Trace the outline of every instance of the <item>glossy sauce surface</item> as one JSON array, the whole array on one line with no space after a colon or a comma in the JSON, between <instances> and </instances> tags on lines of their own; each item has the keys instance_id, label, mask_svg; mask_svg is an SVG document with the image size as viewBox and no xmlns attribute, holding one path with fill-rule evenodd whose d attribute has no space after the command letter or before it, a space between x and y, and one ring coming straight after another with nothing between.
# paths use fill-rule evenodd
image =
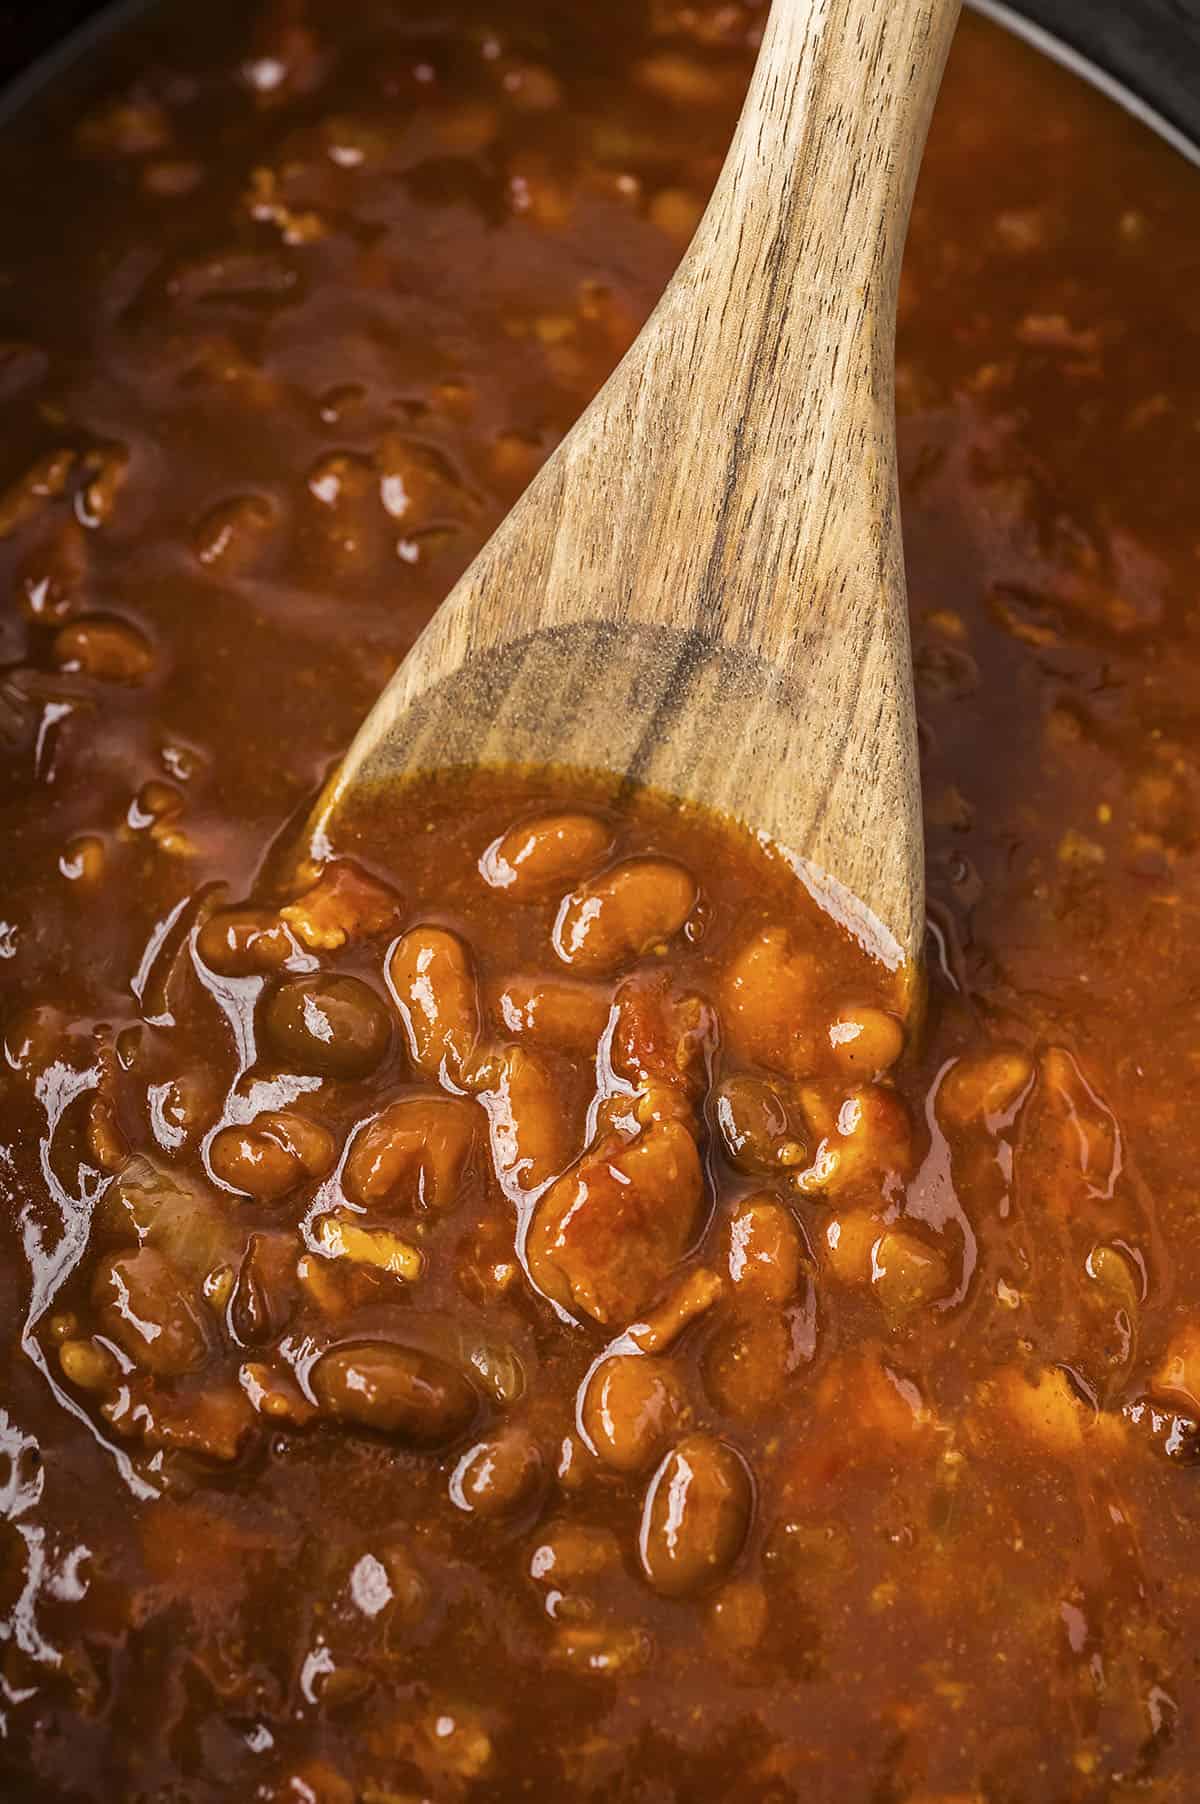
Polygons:
<instances>
[{"instance_id":1,"label":"glossy sauce surface","mask_svg":"<svg viewBox=\"0 0 1200 1804\"><path fill-rule=\"evenodd\" d=\"M1200 893L1194 467L1200 388L1196 172L1072 80L978 20L964 21L921 179L902 294L898 393L931 873L930 1008L921 1036L905 1047L890 980L815 907L785 861L725 826L577 784L477 779L399 798L348 835L334 864L290 881L278 846L422 621L629 342L678 256L722 158L762 18L753 5L625 5L618 18L534 4L168 9L51 105L50 123L5 148L13 184L0 287L5 438L0 538L3 1123L0 1400L0 1775L12 1798L361 1803L530 1796L989 1804L1186 1799L1200 1754L1194 1657L1200 1364L1192 946Z\"/></svg>"}]
</instances>

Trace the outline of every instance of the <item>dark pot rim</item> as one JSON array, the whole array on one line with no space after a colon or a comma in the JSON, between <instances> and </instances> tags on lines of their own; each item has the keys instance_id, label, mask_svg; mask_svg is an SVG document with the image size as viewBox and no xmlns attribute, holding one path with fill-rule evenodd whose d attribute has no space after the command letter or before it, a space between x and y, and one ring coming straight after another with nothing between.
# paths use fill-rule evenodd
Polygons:
<instances>
[{"instance_id":1,"label":"dark pot rim","mask_svg":"<svg viewBox=\"0 0 1200 1804\"><path fill-rule=\"evenodd\" d=\"M1200 164L1200 12L1193 18L1181 9L1181 0L1140 0L1135 8L1120 0L1033 0L1026 8L1009 4L1007 0L965 0L967 4L1104 94L1149 128L1191 162ZM67 31L0 88L0 129L8 125L66 74L84 75L88 53L99 49L117 33L151 14L164 0L115 0L91 18Z\"/></svg>"}]
</instances>

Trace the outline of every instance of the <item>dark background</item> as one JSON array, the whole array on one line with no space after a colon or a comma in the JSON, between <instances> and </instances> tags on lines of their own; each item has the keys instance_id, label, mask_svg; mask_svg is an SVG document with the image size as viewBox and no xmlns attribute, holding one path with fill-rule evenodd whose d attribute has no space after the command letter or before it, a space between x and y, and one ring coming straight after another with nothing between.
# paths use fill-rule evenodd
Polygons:
<instances>
[{"instance_id":1,"label":"dark background","mask_svg":"<svg viewBox=\"0 0 1200 1804\"><path fill-rule=\"evenodd\" d=\"M1152 102L1173 123L1200 142L1200 0L1017 0L1016 10L1037 21L1107 69ZM0 0L0 86L75 26L105 9L94 0ZM563 0L564 5L601 5L604 0ZM176 0L183 6L203 5L203 0Z\"/></svg>"}]
</instances>

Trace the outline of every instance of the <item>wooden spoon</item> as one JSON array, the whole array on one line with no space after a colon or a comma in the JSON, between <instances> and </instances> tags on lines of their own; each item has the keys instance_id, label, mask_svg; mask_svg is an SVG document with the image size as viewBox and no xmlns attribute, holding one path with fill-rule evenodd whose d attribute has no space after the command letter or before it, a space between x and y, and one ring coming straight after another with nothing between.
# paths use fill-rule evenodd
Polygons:
<instances>
[{"instance_id":1,"label":"wooden spoon","mask_svg":"<svg viewBox=\"0 0 1200 1804\"><path fill-rule=\"evenodd\" d=\"M729 813L790 851L809 883L890 966L915 970L923 932L923 852L912 686L895 464L893 357L898 274L916 174L959 0L775 0L743 114L712 200L678 272L623 362L452 591L376 703L318 805L312 848L322 854L337 819L383 781L458 765L547 764L599 769Z\"/></svg>"}]
</instances>

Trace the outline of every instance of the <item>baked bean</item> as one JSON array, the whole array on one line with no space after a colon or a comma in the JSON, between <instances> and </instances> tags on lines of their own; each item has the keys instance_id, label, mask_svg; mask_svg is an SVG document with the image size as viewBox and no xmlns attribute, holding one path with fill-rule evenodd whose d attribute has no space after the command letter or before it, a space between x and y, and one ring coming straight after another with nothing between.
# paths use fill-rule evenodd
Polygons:
<instances>
[{"instance_id":1,"label":"baked bean","mask_svg":"<svg viewBox=\"0 0 1200 1804\"><path fill-rule=\"evenodd\" d=\"M946 1296L952 1287L952 1276L946 1255L909 1232L899 1229L890 1229L877 1240L872 1253L872 1283L874 1291L886 1314L893 1320L899 1320L938 1298Z\"/></svg>"},{"instance_id":2,"label":"baked bean","mask_svg":"<svg viewBox=\"0 0 1200 1804\"><path fill-rule=\"evenodd\" d=\"M267 998L262 1014L267 1040L278 1057L301 1072L353 1079L365 1077L379 1065L387 1051L392 1029L386 1007L367 984L352 976L316 974L284 980Z\"/></svg>"},{"instance_id":3,"label":"baked bean","mask_svg":"<svg viewBox=\"0 0 1200 1804\"><path fill-rule=\"evenodd\" d=\"M223 1127L214 1137L208 1151L212 1173L226 1186L261 1201L275 1201L303 1182L322 1179L332 1167L336 1154L336 1143L327 1128L291 1111L264 1112L248 1124Z\"/></svg>"},{"instance_id":4,"label":"baked bean","mask_svg":"<svg viewBox=\"0 0 1200 1804\"><path fill-rule=\"evenodd\" d=\"M104 1331L119 1344L135 1363L157 1376L175 1377L196 1369L204 1362L208 1347L198 1307L177 1272L161 1252L148 1245L102 1262L92 1284L92 1300Z\"/></svg>"},{"instance_id":5,"label":"baked bean","mask_svg":"<svg viewBox=\"0 0 1200 1804\"><path fill-rule=\"evenodd\" d=\"M48 453L33 463L27 471L0 493L0 540L9 538L22 526L46 510L49 502L63 494L76 463L75 452L64 449L59 449Z\"/></svg>"},{"instance_id":6,"label":"baked bean","mask_svg":"<svg viewBox=\"0 0 1200 1804\"><path fill-rule=\"evenodd\" d=\"M1143 1296L1143 1285L1133 1257L1128 1251L1112 1244L1100 1244L1093 1248L1086 1261L1085 1270L1100 1296L1113 1306L1124 1311L1131 1324L1136 1324Z\"/></svg>"},{"instance_id":7,"label":"baked bean","mask_svg":"<svg viewBox=\"0 0 1200 1804\"><path fill-rule=\"evenodd\" d=\"M630 1318L644 1306L687 1249L693 1235L704 1185L696 1143L680 1122L654 1123L630 1144L603 1142L551 1186L536 1209L525 1249L530 1272L539 1288L561 1306L579 1308L601 1323Z\"/></svg>"},{"instance_id":8,"label":"baked bean","mask_svg":"<svg viewBox=\"0 0 1200 1804\"><path fill-rule=\"evenodd\" d=\"M228 580L251 572L262 562L271 545L279 519L278 508L266 496L250 494L232 497L217 503L205 512L192 529L189 542L192 553L201 565Z\"/></svg>"},{"instance_id":9,"label":"baked bean","mask_svg":"<svg viewBox=\"0 0 1200 1804\"><path fill-rule=\"evenodd\" d=\"M684 1401L681 1386L671 1366L664 1360L641 1354L617 1354L603 1361L592 1371L581 1401L581 1422L595 1454L607 1465L623 1472L639 1472L653 1464L684 1418Z\"/></svg>"},{"instance_id":10,"label":"baked bean","mask_svg":"<svg viewBox=\"0 0 1200 1804\"><path fill-rule=\"evenodd\" d=\"M476 1116L472 1105L452 1098L423 1095L404 1098L388 1106L356 1136L346 1161L342 1180L348 1198L362 1205L385 1203L411 1205L426 1209L444 1208L456 1200L476 1138Z\"/></svg>"},{"instance_id":11,"label":"baked bean","mask_svg":"<svg viewBox=\"0 0 1200 1804\"><path fill-rule=\"evenodd\" d=\"M298 1289L295 1242L291 1235L255 1233L250 1236L228 1305L228 1325L239 1345L253 1347L277 1339L286 1327L295 1307Z\"/></svg>"},{"instance_id":12,"label":"baked bean","mask_svg":"<svg viewBox=\"0 0 1200 1804\"><path fill-rule=\"evenodd\" d=\"M1080 1350L1075 1356L1077 1367L1087 1377L1105 1405L1111 1400L1107 1393L1112 1383L1126 1374L1137 1352L1142 1309L1143 1279L1131 1252L1113 1244L1100 1244L1092 1247L1083 1267L1086 1277L1081 1299Z\"/></svg>"},{"instance_id":13,"label":"baked bean","mask_svg":"<svg viewBox=\"0 0 1200 1804\"><path fill-rule=\"evenodd\" d=\"M726 1155L739 1170L760 1175L805 1164L806 1154L803 1137L795 1131L787 1107L776 1089L764 1080L742 1072L725 1079L714 1093L714 1112Z\"/></svg>"},{"instance_id":14,"label":"baked bean","mask_svg":"<svg viewBox=\"0 0 1200 1804\"><path fill-rule=\"evenodd\" d=\"M553 1523L542 1535L532 1553L529 1565L530 1578L545 1591L547 1613L559 1619L586 1620L594 1614L594 1605L589 1594L592 1582L618 1570L622 1563L619 1544L610 1529L571 1521Z\"/></svg>"},{"instance_id":15,"label":"baked bean","mask_svg":"<svg viewBox=\"0 0 1200 1804\"><path fill-rule=\"evenodd\" d=\"M312 1387L323 1414L398 1438L419 1448L437 1448L452 1442L469 1428L478 1411L478 1397L466 1377L448 1362L426 1352L380 1341L336 1348L323 1354L313 1370Z\"/></svg>"},{"instance_id":16,"label":"baked bean","mask_svg":"<svg viewBox=\"0 0 1200 1804\"><path fill-rule=\"evenodd\" d=\"M292 1381L290 1373L285 1376L262 1363L245 1361L239 1369L239 1382L250 1407L257 1413L276 1423L288 1422L297 1427L307 1426L318 1413Z\"/></svg>"},{"instance_id":17,"label":"baked bean","mask_svg":"<svg viewBox=\"0 0 1200 1804\"><path fill-rule=\"evenodd\" d=\"M394 926L400 903L393 889L363 872L349 860L338 859L323 867L315 884L298 899L280 909L280 918L306 947L314 951L337 951L349 941L387 932Z\"/></svg>"},{"instance_id":18,"label":"baked bean","mask_svg":"<svg viewBox=\"0 0 1200 1804\"><path fill-rule=\"evenodd\" d=\"M58 861L59 872L70 882L94 888L104 876L107 864L107 849L105 840L97 834L82 834L71 837L65 844Z\"/></svg>"},{"instance_id":19,"label":"baked bean","mask_svg":"<svg viewBox=\"0 0 1200 1804\"><path fill-rule=\"evenodd\" d=\"M1111 1204L1122 1161L1117 1122L1100 1097L1094 1092L1071 1054L1061 1047L1050 1047L1042 1054L1038 1089L1039 1199L1043 1208L1065 1222L1078 1217L1080 1210Z\"/></svg>"},{"instance_id":20,"label":"baked bean","mask_svg":"<svg viewBox=\"0 0 1200 1804\"><path fill-rule=\"evenodd\" d=\"M119 1379L120 1371L116 1358L103 1344L93 1339L69 1339L62 1342L58 1349L59 1362L64 1376L70 1384L88 1391L103 1392L113 1389Z\"/></svg>"},{"instance_id":21,"label":"baked bean","mask_svg":"<svg viewBox=\"0 0 1200 1804\"><path fill-rule=\"evenodd\" d=\"M841 1008L829 1030L829 1041L837 1064L849 1076L868 1080L884 1075L899 1058L904 1045L904 1030L897 1017L881 1008L864 1005Z\"/></svg>"},{"instance_id":22,"label":"baked bean","mask_svg":"<svg viewBox=\"0 0 1200 1804\"><path fill-rule=\"evenodd\" d=\"M465 1335L460 1344L464 1365L469 1367L487 1395L502 1407L508 1407L519 1399L525 1388L524 1367L514 1348L506 1342L488 1340L471 1342Z\"/></svg>"},{"instance_id":23,"label":"baked bean","mask_svg":"<svg viewBox=\"0 0 1200 1804\"><path fill-rule=\"evenodd\" d=\"M460 1510L489 1520L511 1514L527 1503L538 1486L542 1475L542 1460L538 1447L526 1430L514 1426L500 1430L477 1443L462 1456L451 1476L449 1486L451 1499Z\"/></svg>"},{"instance_id":24,"label":"baked bean","mask_svg":"<svg viewBox=\"0 0 1200 1804\"><path fill-rule=\"evenodd\" d=\"M153 649L144 634L128 622L99 615L81 617L61 627L53 640L53 660L62 669L83 674L96 680L130 684L140 683L149 675L154 663Z\"/></svg>"},{"instance_id":25,"label":"baked bean","mask_svg":"<svg viewBox=\"0 0 1200 1804\"><path fill-rule=\"evenodd\" d=\"M664 1596L679 1597L698 1590L724 1576L739 1555L748 1531L752 1506L751 1482L742 1458L728 1444L705 1434L690 1435L666 1456L651 1480L645 1499L638 1547L643 1571L653 1588Z\"/></svg>"},{"instance_id":26,"label":"baked bean","mask_svg":"<svg viewBox=\"0 0 1200 1804\"><path fill-rule=\"evenodd\" d=\"M729 1272L739 1298L781 1305L795 1292L804 1256L803 1242L794 1217L786 1207L765 1193L742 1200L729 1223Z\"/></svg>"},{"instance_id":27,"label":"baked bean","mask_svg":"<svg viewBox=\"0 0 1200 1804\"><path fill-rule=\"evenodd\" d=\"M202 962L218 975L236 977L270 974L281 971L300 951L287 927L274 912L265 909L245 907L218 910L203 923L197 935L197 951Z\"/></svg>"},{"instance_id":28,"label":"baked bean","mask_svg":"<svg viewBox=\"0 0 1200 1804\"><path fill-rule=\"evenodd\" d=\"M880 1215L866 1208L853 1208L840 1211L828 1219L822 1230L822 1241L824 1248L823 1266L843 1283L864 1284L871 1280L873 1249L884 1228Z\"/></svg>"},{"instance_id":29,"label":"baked bean","mask_svg":"<svg viewBox=\"0 0 1200 1804\"><path fill-rule=\"evenodd\" d=\"M524 1191L538 1187L562 1169L570 1152L570 1124L564 1110L561 1084L547 1063L521 1046L506 1047L493 1064L490 1083L480 1096L488 1114L493 1165L503 1184L514 1184Z\"/></svg>"},{"instance_id":30,"label":"baked bean","mask_svg":"<svg viewBox=\"0 0 1200 1804\"><path fill-rule=\"evenodd\" d=\"M767 1313L741 1313L721 1326L706 1350L703 1366L706 1390L716 1406L727 1413L753 1419L777 1404L793 1361L790 1324L778 1310Z\"/></svg>"},{"instance_id":31,"label":"baked bean","mask_svg":"<svg viewBox=\"0 0 1200 1804\"><path fill-rule=\"evenodd\" d=\"M808 1023L811 1019L818 976L814 957L793 947L790 933L779 925L762 929L746 944L726 968L721 984L721 1013L732 1047L740 1057L789 1075L802 1076L813 1068L816 1042Z\"/></svg>"},{"instance_id":32,"label":"baked bean","mask_svg":"<svg viewBox=\"0 0 1200 1804\"><path fill-rule=\"evenodd\" d=\"M649 1664L653 1655L653 1645L644 1631L635 1627L592 1627L572 1624L559 1630L551 1647L551 1658L569 1671L612 1677L635 1675Z\"/></svg>"},{"instance_id":33,"label":"baked bean","mask_svg":"<svg viewBox=\"0 0 1200 1804\"><path fill-rule=\"evenodd\" d=\"M129 1148L112 1102L103 1095L97 1095L88 1107L87 1140L89 1153L101 1170L111 1174L119 1172L128 1158Z\"/></svg>"},{"instance_id":34,"label":"baked bean","mask_svg":"<svg viewBox=\"0 0 1200 1804\"><path fill-rule=\"evenodd\" d=\"M455 934L433 926L419 926L404 934L393 948L388 961L388 981L404 1022L411 1056L420 1071L453 1089L461 1086L480 1035L480 1012L476 979L469 950Z\"/></svg>"},{"instance_id":35,"label":"baked bean","mask_svg":"<svg viewBox=\"0 0 1200 1804\"><path fill-rule=\"evenodd\" d=\"M937 1104L939 1116L949 1125L965 1125L976 1120L993 1132L1005 1121L1032 1085L1034 1076L1033 1061L1021 1050L1009 1049L983 1055L968 1056L957 1060L946 1074L938 1091Z\"/></svg>"},{"instance_id":36,"label":"baked bean","mask_svg":"<svg viewBox=\"0 0 1200 1804\"><path fill-rule=\"evenodd\" d=\"M611 830L603 821L585 813L557 813L545 814L511 828L490 845L479 860L479 869L485 881L494 888L505 890L516 901L539 895L582 877L600 861L611 846Z\"/></svg>"},{"instance_id":37,"label":"baked bean","mask_svg":"<svg viewBox=\"0 0 1200 1804\"><path fill-rule=\"evenodd\" d=\"M870 1084L852 1092L840 1102L832 1130L819 1143L811 1165L795 1175L794 1183L803 1194L822 1193L833 1195L867 1184L888 1194L912 1174L913 1156L911 1125L905 1103L893 1089Z\"/></svg>"},{"instance_id":38,"label":"baked bean","mask_svg":"<svg viewBox=\"0 0 1200 1804\"><path fill-rule=\"evenodd\" d=\"M506 983L497 1000L497 1008L507 1032L586 1056L592 1056L607 1023L612 1005L609 991L604 986L517 976Z\"/></svg>"},{"instance_id":39,"label":"baked bean","mask_svg":"<svg viewBox=\"0 0 1200 1804\"><path fill-rule=\"evenodd\" d=\"M694 879L681 865L665 859L639 858L626 860L582 886L562 902L553 932L554 949L563 962L579 970L600 972L613 969L669 942L683 927L697 902L698 892Z\"/></svg>"}]
</instances>

